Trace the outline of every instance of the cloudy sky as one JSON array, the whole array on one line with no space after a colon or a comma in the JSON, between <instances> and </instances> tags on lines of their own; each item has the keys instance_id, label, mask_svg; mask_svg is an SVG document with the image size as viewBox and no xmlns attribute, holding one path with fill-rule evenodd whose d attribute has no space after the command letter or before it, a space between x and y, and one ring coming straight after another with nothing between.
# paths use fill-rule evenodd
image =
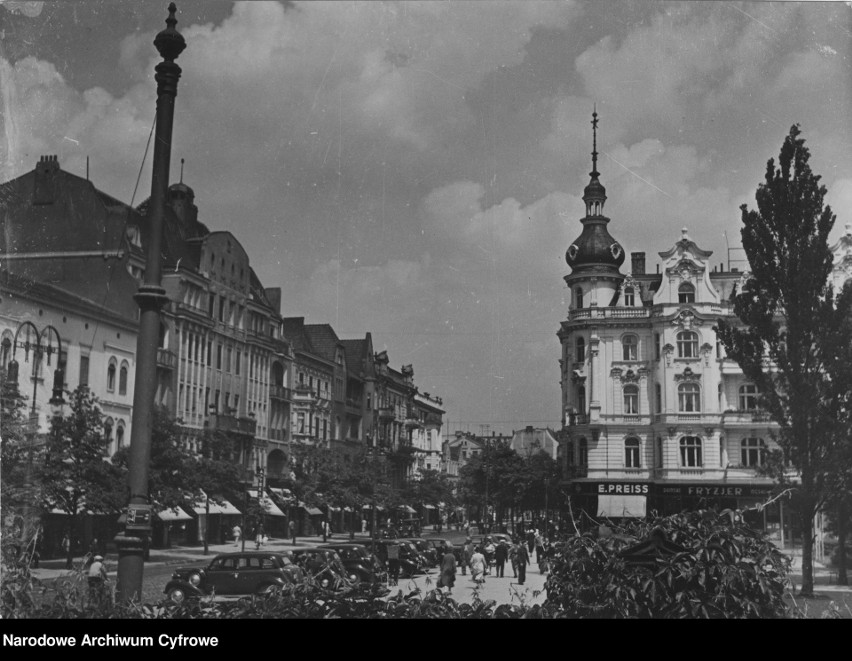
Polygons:
<instances>
[{"instance_id":1,"label":"cloudy sky","mask_svg":"<svg viewBox=\"0 0 852 661\"><path fill-rule=\"evenodd\" d=\"M739 245L739 204L752 202L768 158L776 155L791 124L800 123L838 219L834 237L852 218L851 80L852 9L849 3L684 2L375 2L243 3L179 0L178 27L189 44L178 61L183 70L177 97L172 161L173 181L186 159L184 181L194 189L201 218L211 229L231 230L243 244L264 284L283 287L283 314L332 325L344 339L372 332L376 350L387 349L394 367L412 363L420 390L444 396L449 429L497 430L560 424L558 323L567 316L564 251L581 231L582 193L590 168L592 107L598 104L601 182L607 187L610 232L629 251L646 251L649 271L684 228L719 263L726 261L725 231L732 246ZM0 90L3 113L0 173L2 182L31 170L41 154L58 154L62 168L84 176L88 156L93 184L121 200L137 204L150 194L150 154L134 198L134 190L155 110L153 36L164 27L167 1L0 2Z\"/></svg>"}]
</instances>

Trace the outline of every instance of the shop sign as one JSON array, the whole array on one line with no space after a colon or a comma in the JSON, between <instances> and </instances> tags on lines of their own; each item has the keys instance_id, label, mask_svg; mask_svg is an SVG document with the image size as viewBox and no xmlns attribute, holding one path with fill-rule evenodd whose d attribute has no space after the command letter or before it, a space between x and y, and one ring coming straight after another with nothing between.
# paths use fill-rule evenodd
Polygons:
<instances>
[{"instance_id":1,"label":"shop sign","mask_svg":"<svg viewBox=\"0 0 852 661\"><path fill-rule=\"evenodd\" d=\"M769 497L772 493L774 487L766 485L735 485L691 484L670 485L658 484L655 490L658 495L667 496L712 497Z\"/></svg>"},{"instance_id":2,"label":"shop sign","mask_svg":"<svg viewBox=\"0 0 852 661\"><path fill-rule=\"evenodd\" d=\"M580 493L600 495L648 495L651 491L651 484L646 482L645 483L635 482L606 482L596 483L590 482L584 483L574 482L574 489L576 493Z\"/></svg>"}]
</instances>

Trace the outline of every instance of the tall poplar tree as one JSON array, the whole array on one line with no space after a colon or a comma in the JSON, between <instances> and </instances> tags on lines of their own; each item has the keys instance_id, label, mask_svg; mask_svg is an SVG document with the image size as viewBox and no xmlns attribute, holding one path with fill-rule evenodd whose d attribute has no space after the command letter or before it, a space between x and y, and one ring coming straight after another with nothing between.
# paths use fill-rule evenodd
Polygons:
<instances>
[{"instance_id":1,"label":"tall poplar tree","mask_svg":"<svg viewBox=\"0 0 852 661\"><path fill-rule=\"evenodd\" d=\"M719 322L716 329L729 357L736 361L762 394L761 404L780 427L778 440L787 462L798 471L797 502L802 535L802 595L813 593L813 563L814 517L837 486L839 449L844 435L842 416L838 416L837 363L848 350L849 337L841 332L852 302L848 285L844 294L836 297L829 280L833 260L827 241L836 218L824 201L826 190L808 164L810 155L798 125L793 125L783 143L776 168L775 159L768 160L764 182L756 190L757 211L742 205L742 242L752 271L734 301L734 311L740 323Z\"/></svg>"}]
</instances>

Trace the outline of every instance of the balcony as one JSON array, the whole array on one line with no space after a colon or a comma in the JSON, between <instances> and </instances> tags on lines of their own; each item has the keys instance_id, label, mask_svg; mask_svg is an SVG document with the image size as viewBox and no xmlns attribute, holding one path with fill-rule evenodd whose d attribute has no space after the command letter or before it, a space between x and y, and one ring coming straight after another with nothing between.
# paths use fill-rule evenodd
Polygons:
<instances>
[{"instance_id":1,"label":"balcony","mask_svg":"<svg viewBox=\"0 0 852 661\"><path fill-rule=\"evenodd\" d=\"M381 422L389 422L395 420L395 412L393 407L380 407L378 410L378 415Z\"/></svg>"},{"instance_id":2,"label":"balcony","mask_svg":"<svg viewBox=\"0 0 852 661\"><path fill-rule=\"evenodd\" d=\"M165 369L174 370L176 366L177 360L175 353L165 348L157 348L157 356L156 360L157 366Z\"/></svg>"},{"instance_id":3,"label":"balcony","mask_svg":"<svg viewBox=\"0 0 852 661\"><path fill-rule=\"evenodd\" d=\"M277 400L284 401L290 401L292 397L290 389L284 386L280 385L270 385L270 397Z\"/></svg>"},{"instance_id":4,"label":"balcony","mask_svg":"<svg viewBox=\"0 0 852 661\"><path fill-rule=\"evenodd\" d=\"M361 414L361 399L348 397L345 400L345 406L348 413L359 415Z\"/></svg>"},{"instance_id":5,"label":"balcony","mask_svg":"<svg viewBox=\"0 0 852 661\"><path fill-rule=\"evenodd\" d=\"M647 308L627 308L605 307L595 307L593 308L584 308L570 311L568 317L569 321L592 319L603 319L646 318L650 316L650 310Z\"/></svg>"},{"instance_id":6,"label":"balcony","mask_svg":"<svg viewBox=\"0 0 852 661\"><path fill-rule=\"evenodd\" d=\"M578 426L585 425L589 424L589 418L588 414L568 413L567 426Z\"/></svg>"},{"instance_id":7,"label":"balcony","mask_svg":"<svg viewBox=\"0 0 852 661\"><path fill-rule=\"evenodd\" d=\"M243 435L254 436L256 432L256 421L251 418L238 418L237 416L222 414L211 414L208 418L210 428L217 431L234 433Z\"/></svg>"}]
</instances>

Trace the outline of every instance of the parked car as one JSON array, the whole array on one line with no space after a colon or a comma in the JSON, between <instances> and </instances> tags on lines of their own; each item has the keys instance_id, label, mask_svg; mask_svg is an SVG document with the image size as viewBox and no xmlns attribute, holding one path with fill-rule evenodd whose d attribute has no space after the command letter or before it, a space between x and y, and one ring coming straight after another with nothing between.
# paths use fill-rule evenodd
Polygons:
<instances>
[{"instance_id":1,"label":"parked car","mask_svg":"<svg viewBox=\"0 0 852 661\"><path fill-rule=\"evenodd\" d=\"M399 544L400 576L404 578L411 577L418 573L423 573L426 571L425 560L410 541L396 539L392 540L382 539L376 539L376 554L383 563L387 566L387 546L392 543Z\"/></svg>"},{"instance_id":2,"label":"parked car","mask_svg":"<svg viewBox=\"0 0 852 661\"><path fill-rule=\"evenodd\" d=\"M403 539L412 543L425 560L428 567L434 567L438 565L440 561L440 558L435 549L427 540L417 537L413 538L409 537Z\"/></svg>"},{"instance_id":3,"label":"parked car","mask_svg":"<svg viewBox=\"0 0 852 661\"><path fill-rule=\"evenodd\" d=\"M181 603L190 598L212 595L244 595L275 592L287 586L302 583L305 575L291 560L288 553L265 552L222 553L213 558L206 567L177 567L163 591L173 603Z\"/></svg>"},{"instance_id":4,"label":"parked car","mask_svg":"<svg viewBox=\"0 0 852 661\"><path fill-rule=\"evenodd\" d=\"M346 571L347 576L350 581L367 583L384 582L387 578L386 567L378 557L370 552L366 545L352 543L325 544L322 548L329 548L337 553Z\"/></svg>"},{"instance_id":5,"label":"parked car","mask_svg":"<svg viewBox=\"0 0 852 661\"><path fill-rule=\"evenodd\" d=\"M303 547L292 550L294 561L304 572L307 580L314 580L320 587L336 590L341 590L351 586L353 582L348 578L348 574L338 554L332 549L320 547Z\"/></svg>"},{"instance_id":6,"label":"parked car","mask_svg":"<svg viewBox=\"0 0 852 661\"><path fill-rule=\"evenodd\" d=\"M422 526L420 518L409 518L400 520L397 526L401 533L402 537L406 538L413 537L420 537Z\"/></svg>"}]
</instances>

